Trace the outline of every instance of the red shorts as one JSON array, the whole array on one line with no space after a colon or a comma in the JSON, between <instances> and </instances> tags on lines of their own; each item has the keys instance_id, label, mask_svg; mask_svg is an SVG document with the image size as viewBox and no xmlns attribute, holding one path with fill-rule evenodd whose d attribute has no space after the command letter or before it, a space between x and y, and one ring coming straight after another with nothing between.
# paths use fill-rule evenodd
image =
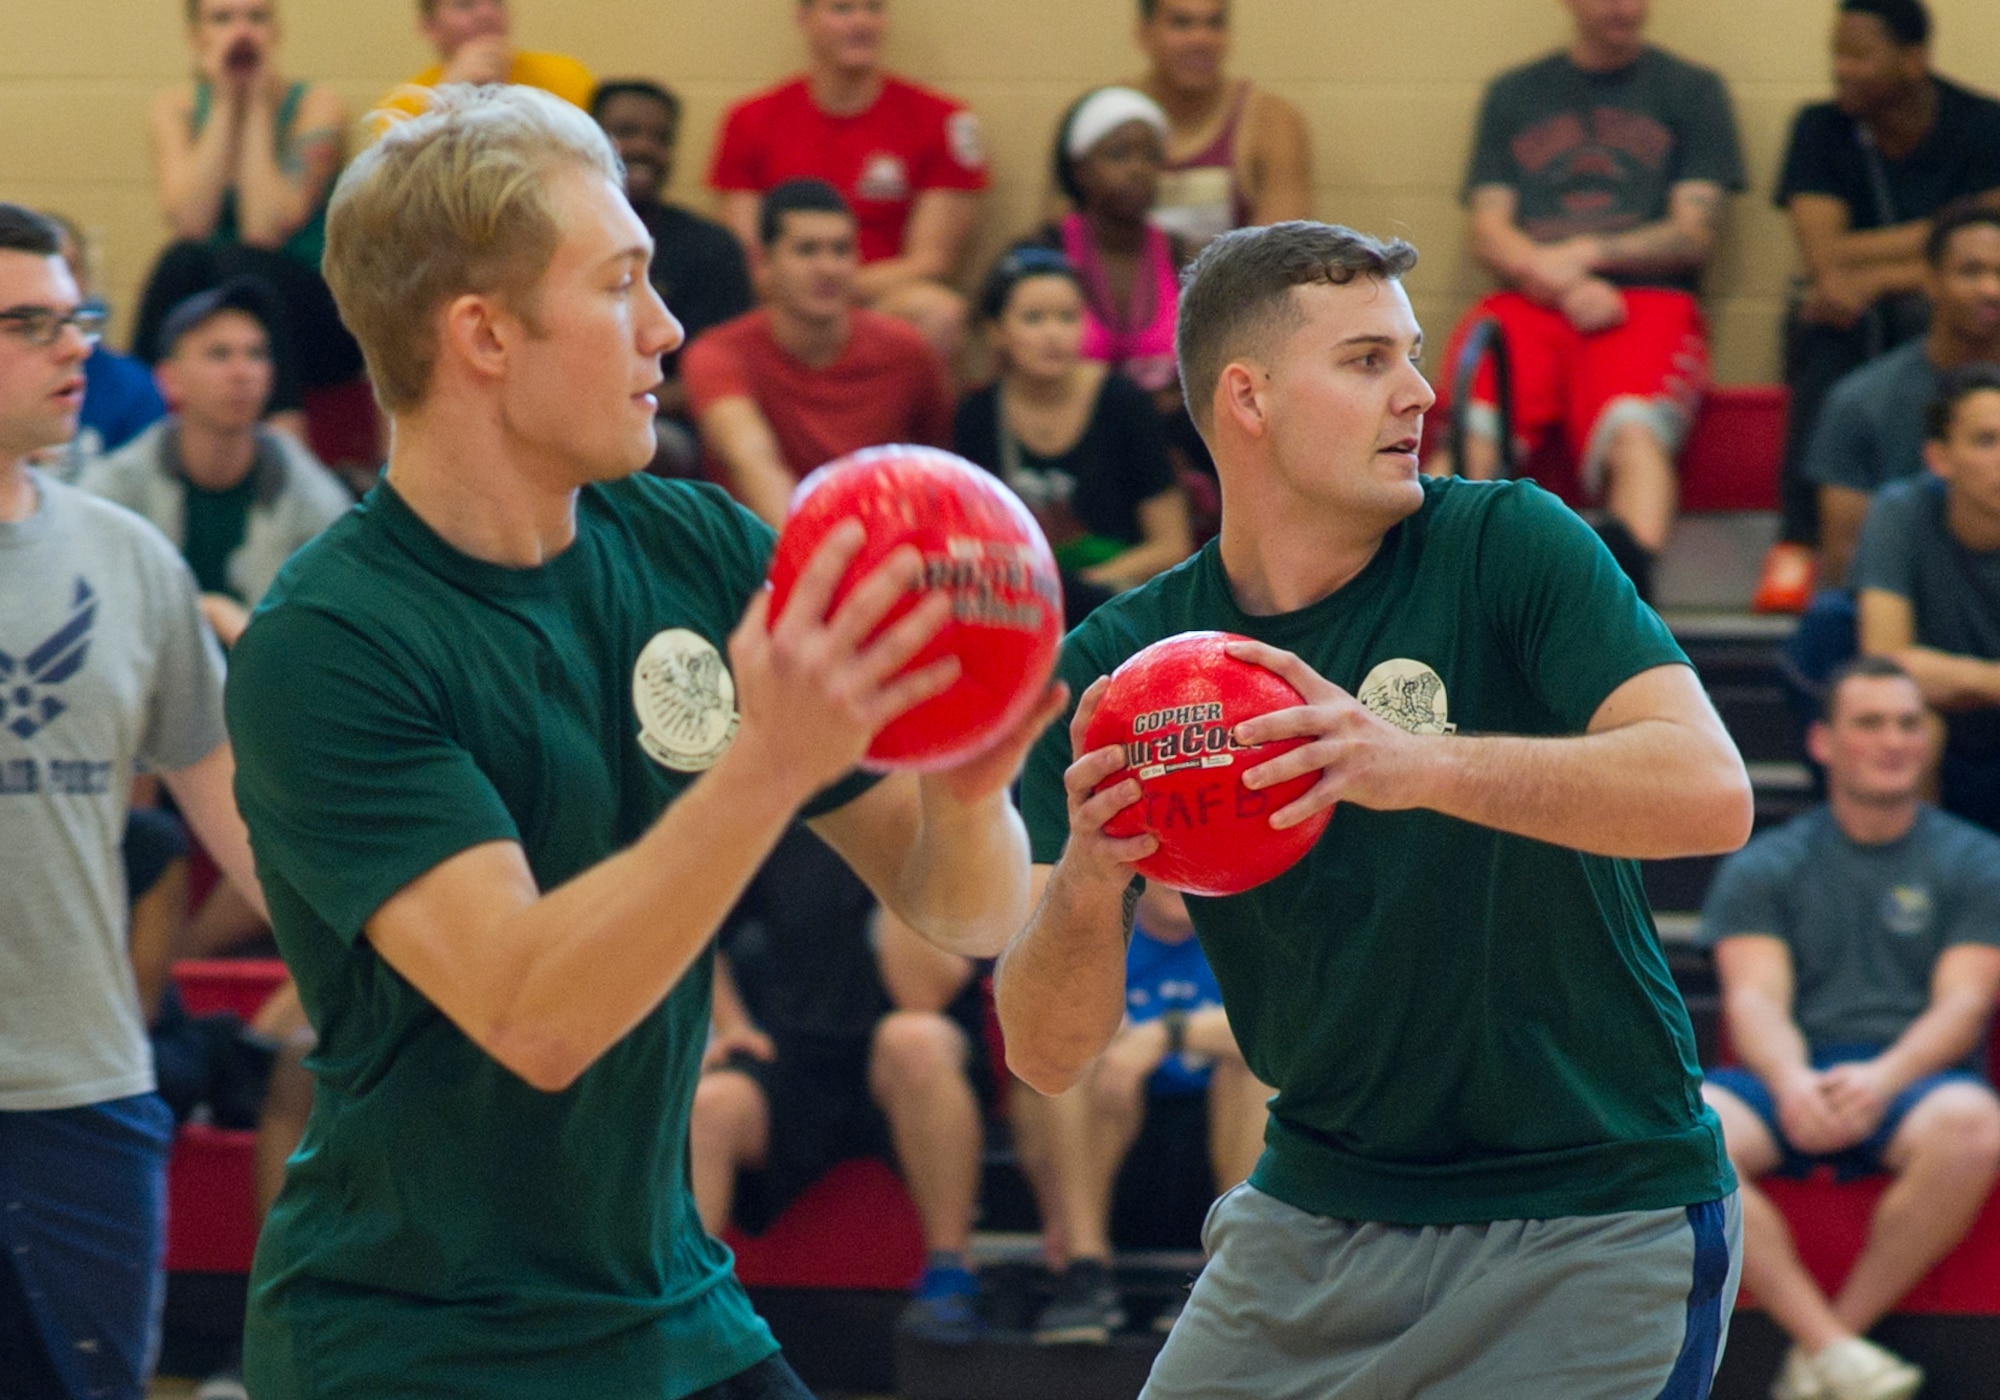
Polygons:
<instances>
[{"instance_id":1,"label":"red shorts","mask_svg":"<svg viewBox=\"0 0 2000 1400\"><path fill-rule=\"evenodd\" d=\"M1513 430L1525 458L1557 433L1592 495L1597 494L1604 453L1612 431L1633 418L1650 424L1672 453L1678 451L1710 377L1705 324L1695 297L1672 289L1622 289L1629 314L1621 326L1589 335L1577 331L1559 311L1539 305L1519 292L1493 293L1474 306L1453 332L1439 376L1441 397L1449 393L1461 345L1473 325L1489 315L1501 322L1512 369ZM1492 410L1495 402L1494 372L1488 359L1474 377L1472 405Z\"/></svg>"}]
</instances>

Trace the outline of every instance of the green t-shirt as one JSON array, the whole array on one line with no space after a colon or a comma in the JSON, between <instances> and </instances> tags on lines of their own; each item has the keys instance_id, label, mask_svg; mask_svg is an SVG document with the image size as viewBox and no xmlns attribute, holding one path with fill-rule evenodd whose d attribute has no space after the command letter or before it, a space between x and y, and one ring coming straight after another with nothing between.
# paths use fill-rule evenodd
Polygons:
<instances>
[{"instance_id":1,"label":"green t-shirt","mask_svg":"<svg viewBox=\"0 0 2000 1400\"><path fill-rule=\"evenodd\" d=\"M238 763L237 787L280 945L318 1035L313 1113L256 1253L246 1335L249 1388L263 1400L351 1396L682 1397L742 1371L776 1349L733 1276L729 1252L701 1230L688 1187L686 1128L709 1016L712 959L706 952L662 1004L563 1093L538 1092L489 1057L375 953L360 932L386 898L449 857L483 841L519 841L541 889L553 888L631 843L692 780L691 769L713 759L730 728L718 681L729 635L766 568L771 532L711 487L637 478L580 492L575 543L544 567L509 570L454 552L385 483L285 566L232 658L226 705ZM815 812L840 804L862 788L853 778L818 799ZM643 724L635 703L635 667L656 701Z\"/></svg>"},{"instance_id":2,"label":"green t-shirt","mask_svg":"<svg viewBox=\"0 0 2000 1400\"><path fill-rule=\"evenodd\" d=\"M1734 1188L1718 1121L1701 1103L1694 1037L1651 922L1636 862L1588 855L1425 811L1379 813L1343 803L1308 857L1274 881L1235 897L1188 900L1195 924L1251 1070L1278 1090L1253 1184L1298 1208L1329 1217L1417 1225L1532 1219L1675 1207L1720 1198ZM1686 658L1586 526L1552 497L1528 483L1481 484L1430 480L1422 510L1391 530L1367 568L1335 593L1295 613L1254 618L1238 608L1213 542L1188 562L1101 607L1066 640L1060 671L1075 693L1152 641L1194 628L1235 631L1290 651L1384 717L1415 731L1573 736L1617 686L1641 672ZM1061 775L1070 758L1066 727L1054 724L1029 757L1021 797L1037 863L1053 863L1068 837Z\"/></svg>"},{"instance_id":3,"label":"green t-shirt","mask_svg":"<svg viewBox=\"0 0 2000 1400\"><path fill-rule=\"evenodd\" d=\"M229 560L244 541L251 509L256 500L260 481L254 472L235 486L215 491L187 483L184 494L184 538L182 552L202 592L238 596L229 579Z\"/></svg>"}]
</instances>

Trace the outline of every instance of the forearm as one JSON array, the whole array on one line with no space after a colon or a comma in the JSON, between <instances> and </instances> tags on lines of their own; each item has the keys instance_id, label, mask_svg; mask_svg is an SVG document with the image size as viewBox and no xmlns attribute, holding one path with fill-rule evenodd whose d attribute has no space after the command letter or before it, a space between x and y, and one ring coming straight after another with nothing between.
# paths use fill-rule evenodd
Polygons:
<instances>
[{"instance_id":1,"label":"forearm","mask_svg":"<svg viewBox=\"0 0 2000 1400\"><path fill-rule=\"evenodd\" d=\"M243 124L241 154L238 170L238 233L245 245L275 250L305 221L303 183L283 170L277 144L275 113L266 101L253 99Z\"/></svg>"},{"instance_id":2,"label":"forearm","mask_svg":"<svg viewBox=\"0 0 2000 1400\"><path fill-rule=\"evenodd\" d=\"M239 122L235 110L220 101L182 160L163 159L160 195L163 212L172 234L178 239L195 240L208 237L216 228L237 161ZM163 142L178 141L180 133L168 133L160 138Z\"/></svg>"},{"instance_id":3,"label":"forearm","mask_svg":"<svg viewBox=\"0 0 2000 1400\"><path fill-rule=\"evenodd\" d=\"M1640 276L1680 273L1701 268L1712 248L1712 240L1685 222L1669 219L1598 238L1592 268L1600 274Z\"/></svg>"},{"instance_id":4,"label":"forearm","mask_svg":"<svg viewBox=\"0 0 2000 1400\"><path fill-rule=\"evenodd\" d=\"M1724 991L1723 1009L1732 1049L1741 1064L1774 1090L1792 1077L1810 1068L1809 1046L1791 1017L1787 1006L1778 1003L1759 988Z\"/></svg>"},{"instance_id":5,"label":"forearm","mask_svg":"<svg viewBox=\"0 0 2000 1400\"><path fill-rule=\"evenodd\" d=\"M1936 1000L1877 1060L1898 1093L1917 1080L1961 1064L1977 1046L1992 1008L1990 999L1978 994L1955 993Z\"/></svg>"},{"instance_id":6,"label":"forearm","mask_svg":"<svg viewBox=\"0 0 2000 1400\"><path fill-rule=\"evenodd\" d=\"M183 816L212 861L259 917L268 921L269 912L257 873L246 827L238 811L234 796L235 763L231 746L225 741L208 755L191 766L162 775Z\"/></svg>"},{"instance_id":7,"label":"forearm","mask_svg":"<svg viewBox=\"0 0 2000 1400\"><path fill-rule=\"evenodd\" d=\"M789 777L763 769L739 748L732 746L634 845L502 917L484 940L507 979L485 1025L466 1029L491 1054L540 1089L564 1089L638 1025L679 984L776 844L806 794L791 791Z\"/></svg>"},{"instance_id":8,"label":"forearm","mask_svg":"<svg viewBox=\"0 0 2000 1400\"><path fill-rule=\"evenodd\" d=\"M1541 246L1506 219L1475 219L1472 227L1471 250L1475 258L1497 278L1538 301L1546 303L1558 296L1561 289L1544 285L1536 271L1536 258Z\"/></svg>"},{"instance_id":9,"label":"forearm","mask_svg":"<svg viewBox=\"0 0 2000 1400\"><path fill-rule=\"evenodd\" d=\"M1825 257L1832 265L1852 271L1874 270L1891 265L1910 265L1920 278L1924 262L1924 249L1929 236L1930 224L1928 220L1915 220L1884 228L1843 232L1826 242Z\"/></svg>"},{"instance_id":10,"label":"forearm","mask_svg":"<svg viewBox=\"0 0 2000 1400\"><path fill-rule=\"evenodd\" d=\"M714 965L711 1018L714 1029L718 1037L757 1029L742 999L727 958L718 952Z\"/></svg>"},{"instance_id":11,"label":"forearm","mask_svg":"<svg viewBox=\"0 0 2000 1400\"><path fill-rule=\"evenodd\" d=\"M1889 656L1906 670L1917 684L1926 702L1940 711L1961 711L2000 704L2000 663L1946 652L1927 647L1913 645L1889 651Z\"/></svg>"},{"instance_id":12,"label":"forearm","mask_svg":"<svg viewBox=\"0 0 2000 1400\"><path fill-rule=\"evenodd\" d=\"M1126 949L1135 894L1129 882L1082 879L1060 861L1051 873L1040 900L1026 924L1003 953L995 972L996 1006L1006 1042L1009 1069L1040 1092L1051 1097L1072 1087L1118 1032L1124 1016Z\"/></svg>"},{"instance_id":13,"label":"forearm","mask_svg":"<svg viewBox=\"0 0 2000 1400\"><path fill-rule=\"evenodd\" d=\"M775 528L782 525L795 480L784 462L775 435L752 401L727 399L701 415L700 426L703 437L721 463L731 488L744 505Z\"/></svg>"},{"instance_id":14,"label":"forearm","mask_svg":"<svg viewBox=\"0 0 2000 1400\"><path fill-rule=\"evenodd\" d=\"M940 260L921 256L914 251L905 255L880 260L864 265L857 270L853 282L854 296L857 303L868 304L891 292L915 282L944 280L950 270Z\"/></svg>"},{"instance_id":15,"label":"forearm","mask_svg":"<svg viewBox=\"0 0 2000 1400\"><path fill-rule=\"evenodd\" d=\"M903 864L894 913L932 945L944 951L971 957L995 957L1025 922L1029 911L1029 868L1025 830L1004 790L970 807L958 804L938 791L937 783L927 780L918 785L923 796L920 826L910 856Z\"/></svg>"},{"instance_id":16,"label":"forearm","mask_svg":"<svg viewBox=\"0 0 2000 1400\"><path fill-rule=\"evenodd\" d=\"M1595 734L1557 738L1454 736L1425 739L1411 804L1506 832L1599 855L1647 859L1717 853L1737 849L1748 836L1751 802L1747 776L1735 751L1668 719L1647 719Z\"/></svg>"},{"instance_id":17,"label":"forearm","mask_svg":"<svg viewBox=\"0 0 2000 1400\"><path fill-rule=\"evenodd\" d=\"M1134 587L1185 559L1190 549L1173 540L1151 540L1133 546L1108 560L1085 571L1083 576L1087 581L1120 590Z\"/></svg>"},{"instance_id":18,"label":"forearm","mask_svg":"<svg viewBox=\"0 0 2000 1400\"><path fill-rule=\"evenodd\" d=\"M1188 1014L1185 1024L1184 1043L1189 1052L1213 1059L1243 1059L1224 1009L1218 1005L1200 1008Z\"/></svg>"}]
</instances>

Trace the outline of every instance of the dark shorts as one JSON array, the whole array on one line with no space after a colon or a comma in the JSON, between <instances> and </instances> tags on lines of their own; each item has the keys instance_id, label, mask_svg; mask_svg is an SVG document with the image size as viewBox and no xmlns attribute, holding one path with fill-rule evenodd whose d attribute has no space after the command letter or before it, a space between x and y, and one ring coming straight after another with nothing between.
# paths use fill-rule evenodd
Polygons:
<instances>
[{"instance_id":1,"label":"dark shorts","mask_svg":"<svg viewBox=\"0 0 2000 1400\"><path fill-rule=\"evenodd\" d=\"M179 1125L205 1107L216 1127L253 1130L259 1122L276 1052L269 1045L249 1034L240 1018L230 1013L190 1016L170 982L162 998L160 1013L148 1033L153 1052L158 1090Z\"/></svg>"},{"instance_id":2,"label":"dark shorts","mask_svg":"<svg viewBox=\"0 0 2000 1400\"><path fill-rule=\"evenodd\" d=\"M0 1112L0 1395L102 1397L108 1400L141 1400L158 1347L163 1281L166 1161L172 1129L169 1112L157 1096L149 1094L82 1107L48 1111Z\"/></svg>"},{"instance_id":3,"label":"dark shorts","mask_svg":"<svg viewBox=\"0 0 2000 1400\"><path fill-rule=\"evenodd\" d=\"M1883 1156L1900 1125L1917 1103L1941 1085L1960 1082L1985 1086L1980 1076L1964 1070L1949 1070L1914 1081L1892 1100L1875 1132L1857 1144L1836 1153L1815 1155L1798 1152L1783 1134L1774 1097L1762 1081L1746 1069L1734 1066L1706 1071L1707 1082L1736 1096L1762 1120L1780 1149L1781 1158L1772 1175L1801 1179L1823 1164L1831 1167L1840 1182L1886 1172ZM1815 1070L1874 1057L1882 1048L1874 1046L1836 1046L1813 1052L1811 1060Z\"/></svg>"},{"instance_id":4,"label":"dark shorts","mask_svg":"<svg viewBox=\"0 0 2000 1400\"><path fill-rule=\"evenodd\" d=\"M775 1354L738 1375L689 1396L686 1400L814 1400L812 1393L797 1376L781 1354Z\"/></svg>"},{"instance_id":5,"label":"dark shorts","mask_svg":"<svg viewBox=\"0 0 2000 1400\"><path fill-rule=\"evenodd\" d=\"M741 1173L732 1216L735 1225L753 1235L765 1232L783 1211L837 1163L856 1157L878 1157L893 1164L894 1156L888 1123L869 1090L870 1036L834 1042L777 1040L776 1059L767 1062L740 1055L728 1067L753 1079L764 1093L769 1111L768 1157L763 1169ZM976 982L943 1013L966 1036L968 1078L983 1103L992 1101L992 1075L983 1037L972 1017L983 1013Z\"/></svg>"}]
</instances>

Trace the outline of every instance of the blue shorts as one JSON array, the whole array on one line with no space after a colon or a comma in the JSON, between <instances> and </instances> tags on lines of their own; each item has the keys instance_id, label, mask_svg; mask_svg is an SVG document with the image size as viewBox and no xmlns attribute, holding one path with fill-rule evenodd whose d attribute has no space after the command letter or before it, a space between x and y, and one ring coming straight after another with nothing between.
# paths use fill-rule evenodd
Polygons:
<instances>
[{"instance_id":1,"label":"blue shorts","mask_svg":"<svg viewBox=\"0 0 2000 1400\"><path fill-rule=\"evenodd\" d=\"M1823 1164L1832 1167L1837 1180L1845 1182L1888 1171L1882 1158L1901 1123L1918 1102L1941 1085L1962 1082L1985 1087L1985 1080L1967 1070L1947 1070L1915 1081L1894 1097L1872 1135L1839 1152L1818 1155L1801 1153L1787 1139L1780 1125L1775 1099L1766 1085L1749 1070L1735 1066L1706 1071L1706 1082L1735 1095L1763 1121L1779 1148L1782 1157L1772 1175L1803 1179ZM1811 1053L1811 1064L1816 1071L1877 1056L1883 1046L1831 1046Z\"/></svg>"},{"instance_id":2,"label":"blue shorts","mask_svg":"<svg viewBox=\"0 0 2000 1400\"><path fill-rule=\"evenodd\" d=\"M0 1342L16 1367L51 1370L69 1396L142 1400L158 1348L163 1282L166 1164L173 1128L170 1111L157 1095L148 1094L79 1108L0 1112L0 1301L1 1319ZM0 1374L0 1394L10 1378ZM37 1340L43 1355L31 1355Z\"/></svg>"}]
</instances>

